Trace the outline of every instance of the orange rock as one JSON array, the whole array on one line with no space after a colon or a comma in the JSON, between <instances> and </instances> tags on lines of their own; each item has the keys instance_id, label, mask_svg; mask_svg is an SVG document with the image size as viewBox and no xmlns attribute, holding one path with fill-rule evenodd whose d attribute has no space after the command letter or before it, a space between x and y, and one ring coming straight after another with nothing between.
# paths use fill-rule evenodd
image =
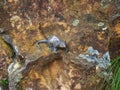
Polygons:
<instances>
[{"instance_id":1,"label":"orange rock","mask_svg":"<svg viewBox=\"0 0 120 90\"><path fill-rule=\"evenodd\" d=\"M8 0L9 3L10 1L10 3L14 1L12 0Z\"/></svg>"}]
</instances>

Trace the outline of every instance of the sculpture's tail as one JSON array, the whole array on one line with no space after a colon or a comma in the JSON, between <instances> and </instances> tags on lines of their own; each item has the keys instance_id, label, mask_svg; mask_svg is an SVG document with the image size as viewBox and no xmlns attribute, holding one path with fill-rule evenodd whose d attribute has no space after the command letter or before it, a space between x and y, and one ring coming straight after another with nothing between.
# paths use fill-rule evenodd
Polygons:
<instances>
[{"instance_id":1,"label":"sculpture's tail","mask_svg":"<svg viewBox=\"0 0 120 90\"><path fill-rule=\"evenodd\" d=\"M47 40L38 40L36 43L36 47L39 48L40 48L39 44L42 43L47 43Z\"/></svg>"}]
</instances>

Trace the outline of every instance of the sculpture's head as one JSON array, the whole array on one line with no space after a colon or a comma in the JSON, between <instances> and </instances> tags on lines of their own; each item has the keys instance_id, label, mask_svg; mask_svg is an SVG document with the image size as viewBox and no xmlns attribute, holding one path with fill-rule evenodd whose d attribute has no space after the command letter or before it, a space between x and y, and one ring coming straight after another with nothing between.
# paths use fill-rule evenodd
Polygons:
<instances>
[{"instance_id":1,"label":"sculpture's head","mask_svg":"<svg viewBox=\"0 0 120 90\"><path fill-rule=\"evenodd\" d=\"M62 48L66 48L66 44L63 40L62 43L61 41L59 47Z\"/></svg>"}]
</instances>

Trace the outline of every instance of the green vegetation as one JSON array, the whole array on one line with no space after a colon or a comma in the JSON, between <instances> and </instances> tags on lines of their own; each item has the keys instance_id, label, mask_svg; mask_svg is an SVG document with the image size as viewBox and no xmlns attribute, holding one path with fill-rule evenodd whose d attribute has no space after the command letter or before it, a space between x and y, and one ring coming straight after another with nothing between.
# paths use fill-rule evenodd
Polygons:
<instances>
[{"instance_id":1,"label":"green vegetation","mask_svg":"<svg viewBox=\"0 0 120 90\"><path fill-rule=\"evenodd\" d=\"M8 86L8 79L4 78L6 79L1 79L0 82L0 84L4 86Z\"/></svg>"},{"instance_id":2,"label":"green vegetation","mask_svg":"<svg viewBox=\"0 0 120 90\"><path fill-rule=\"evenodd\" d=\"M120 90L120 56L116 58L111 61L112 66L111 67L112 72L113 74L112 79L108 82L104 81L100 82L102 83L102 87L101 90ZM108 78L109 78L109 77L108 76Z\"/></svg>"},{"instance_id":3,"label":"green vegetation","mask_svg":"<svg viewBox=\"0 0 120 90\"><path fill-rule=\"evenodd\" d=\"M120 56L118 57L113 60L112 61L112 69L113 75L113 79L111 83L112 89L116 90L120 90Z\"/></svg>"}]
</instances>

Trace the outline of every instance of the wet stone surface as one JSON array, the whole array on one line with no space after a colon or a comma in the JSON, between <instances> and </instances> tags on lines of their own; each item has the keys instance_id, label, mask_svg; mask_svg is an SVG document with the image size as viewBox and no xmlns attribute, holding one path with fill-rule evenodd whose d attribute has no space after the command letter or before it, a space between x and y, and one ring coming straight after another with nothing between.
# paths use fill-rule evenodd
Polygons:
<instances>
[{"instance_id":1,"label":"wet stone surface","mask_svg":"<svg viewBox=\"0 0 120 90\"><path fill-rule=\"evenodd\" d=\"M107 0L102 0L102 3L98 0L52 0L8 0L0 1L0 79L7 78L9 79L9 87L12 90L17 90L18 87L21 90L89 90L97 90L97 86L101 78L97 76L95 67L94 66L89 69L87 69L84 67L74 58L80 54L85 54L88 48L88 47L92 46L95 50L98 50L100 57L109 50L108 45L110 48L110 54L112 57L114 56L112 52L115 44L112 44L112 41L115 41L113 36L110 35L110 32L116 32L117 37L119 41L119 24L116 20L112 19L115 23L112 27L110 26L111 22L110 16L111 11L114 11L114 5L111 5L111 2L107 2ZM70 52L65 52L59 48L57 55L49 49L48 45L44 44L39 44L41 49L36 48L36 42L39 40L43 40L47 38L52 35L58 36L62 40L64 40ZM2 35L8 35L12 37L13 43L13 48L2 39ZM12 58L13 52L14 50L18 50L15 59ZM7 71L8 67L10 68L12 75ZM15 76L11 80L11 75ZM117 44L116 50L120 44ZM111 41L111 44L109 45L109 41Z\"/></svg>"}]
</instances>

